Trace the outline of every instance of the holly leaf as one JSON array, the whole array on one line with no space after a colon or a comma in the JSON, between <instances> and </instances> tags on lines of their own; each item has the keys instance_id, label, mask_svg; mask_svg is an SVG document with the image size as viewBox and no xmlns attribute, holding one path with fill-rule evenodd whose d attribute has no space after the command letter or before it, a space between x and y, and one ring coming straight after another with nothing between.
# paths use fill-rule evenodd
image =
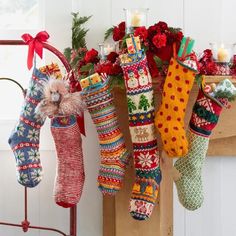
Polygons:
<instances>
[{"instance_id":1,"label":"holly leaf","mask_svg":"<svg viewBox=\"0 0 236 236\"><path fill-rule=\"evenodd\" d=\"M94 65L91 63L89 63L85 65L80 68L80 72L87 72L94 69Z\"/></svg>"},{"instance_id":2,"label":"holly leaf","mask_svg":"<svg viewBox=\"0 0 236 236\"><path fill-rule=\"evenodd\" d=\"M110 28L105 32L104 41L108 39L109 38L112 33L113 35L114 26Z\"/></svg>"},{"instance_id":3,"label":"holly leaf","mask_svg":"<svg viewBox=\"0 0 236 236\"><path fill-rule=\"evenodd\" d=\"M202 75L201 74L197 74L195 77L195 80L199 88L201 88L202 82Z\"/></svg>"},{"instance_id":4,"label":"holly leaf","mask_svg":"<svg viewBox=\"0 0 236 236\"><path fill-rule=\"evenodd\" d=\"M179 28L170 27L168 28L170 32L175 34L181 31L183 29Z\"/></svg>"},{"instance_id":5,"label":"holly leaf","mask_svg":"<svg viewBox=\"0 0 236 236\"><path fill-rule=\"evenodd\" d=\"M154 60L158 68L161 68L163 66L163 62L159 57L155 55L154 58Z\"/></svg>"}]
</instances>

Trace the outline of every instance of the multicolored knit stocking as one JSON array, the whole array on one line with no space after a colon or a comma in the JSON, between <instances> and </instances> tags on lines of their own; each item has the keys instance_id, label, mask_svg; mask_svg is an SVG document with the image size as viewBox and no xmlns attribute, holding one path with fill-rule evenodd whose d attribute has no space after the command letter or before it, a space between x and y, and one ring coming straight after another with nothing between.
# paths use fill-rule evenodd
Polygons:
<instances>
[{"instance_id":1,"label":"multicolored knit stocking","mask_svg":"<svg viewBox=\"0 0 236 236\"><path fill-rule=\"evenodd\" d=\"M136 173L136 177L132 192L130 203L130 212L133 217L138 220L144 220L150 217L154 207L158 194L159 186L161 179L161 173L159 165L159 154L157 145L157 141L154 123L154 103L152 83L151 77L148 70L146 57L144 56L137 62L122 64L125 81L128 105L129 121L129 127L133 144L134 162Z\"/></svg>"},{"instance_id":2,"label":"multicolored knit stocking","mask_svg":"<svg viewBox=\"0 0 236 236\"><path fill-rule=\"evenodd\" d=\"M87 106L88 110L97 129L101 151L101 164L98 177L98 186L103 194L108 194L113 195L120 190L124 176L125 169L129 161L130 156L128 151L126 148L124 140L123 135L120 130L115 109L112 94L111 94L109 85L108 80L101 83L95 87L91 86L84 88L81 94L82 97Z\"/></svg>"},{"instance_id":3,"label":"multicolored knit stocking","mask_svg":"<svg viewBox=\"0 0 236 236\"><path fill-rule=\"evenodd\" d=\"M185 155L188 151L188 144L184 128L184 123L185 111L188 101L190 92L192 88L194 82L195 76L196 71L178 62L176 58L172 58L169 66L167 76L165 81L161 106L156 114L155 120L155 124L159 131L160 132L163 144L163 148L170 157L179 157Z\"/></svg>"},{"instance_id":4,"label":"multicolored knit stocking","mask_svg":"<svg viewBox=\"0 0 236 236\"><path fill-rule=\"evenodd\" d=\"M85 178L83 160L82 145L82 141L81 136L77 122L75 116L70 116L66 117L56 117L51 120L51 131L55 143L57 154L57 172L54 187L54 199L57 204L63 207L71 207L78 203L80 199L82 192Z\"/></svg>"},{"instance_id":5,"label":"multicolored knit stocking","mask_svg":"<svg viewBox=\"0 0 236 236\"><path fill-rule=\"evenodd\" d=\"M19 120L8 141L10 146L13 151L16 161L17 174L17 178L18 182L24 186L29 187L34 187L41 181L42 177L42 168L40 162L39 148L39 144L40 128L44 124L44 120L37 117L36 118L35 109L38 103L42 100L43 96L43 87L42 83L48 80L48 77L35 68L34 68L32 77L30 81L30 85L25 98L22 111L21 111Z\"/></svg>"},{"instance_id":6,"label":"multicolored knit stocking","mask_svg":"<svg viewBox=\"0 0 236 236\"><path fill-rule=\"evenodd\" d=\"M174 167L178 170L180 174L180 178L175 181L176 186L180 203L186 208L190 210L196 210L202 205L204 197L203 198L202 176L202 167L204 162L208 147L209 141L209 137L212 131L217 124L220 114L222 110L222 105L216 100L208 96L200 89L198 96L194 106L189 126L188 136L189 138L189 153L182 158L176 161Z\"/></svg>"}]
</instances>

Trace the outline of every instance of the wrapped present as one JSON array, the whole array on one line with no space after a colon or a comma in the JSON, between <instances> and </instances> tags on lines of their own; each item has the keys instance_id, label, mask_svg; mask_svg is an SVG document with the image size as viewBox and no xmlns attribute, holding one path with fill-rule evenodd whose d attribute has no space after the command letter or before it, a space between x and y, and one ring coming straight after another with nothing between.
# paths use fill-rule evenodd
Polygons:
<instances>
[{"instance_id":1,"label":"wrapped present","mask_svg":"<svg viewBox=\"0 0 236 236\"><path fill-rule=\"evenodd\" d=\"M91 86L95 86L101 83L102 81L102 80L98 73L96 73L92 75L85 78L80 81L80 84L82 88L85 88Z\"/></svg>"},{"instance_id":2,"label":"wrapped present","mask_svg":"<svg viewBox=\"0 0 236 236\"><path fill-rule=\"evenodd\" d=\"M183 58L187 59L186 56L190 54L192 51L194 44L195 40L194 40L189 37L183 37L178 53L178 58L181 58L179 59Z\"/></svg>"},{"instance_id":3,"label":"wrapped present","mask_svg":"<svg viewBox=\"0 0 236 236\"><path fill-rule=\"evenodd\" d=\"M119 56L121 63L124 64L130 63L137 62L142 58L143 58L143 50L140 50L139 52L132 54L123 54Z\"/></svg>"},{"instance_id":4,"label":"wrapped present","mask_svg":"<svg viewBox=\"0 0 236 236\"><path fill-rule=\"evenodd\" d=\"M220 82L217 86L215 90L215 92L222 91L229 93L233 95L235 95L236 93L236 89L232 82L228 79L224 79L224 80Z\"/></svg>"},{"instance_id":5,"label":"wrapped present","mask_svg":"<svg viewBox=\"0 0 236 236\"><path fill-rule=\"evenodd\" d=\"M54 77L56 79L62 79L62 75L59 67L57 63L52 63L49 65L44 66L40 68L39 67L40 72L41 72L49 76L50 77Z\"/></svg>"},{"instance_id":6,"label":"wrapped present","mask_svg":"<svg viewBox=\"0 0 236 236\"><path fill-rule=\"evenodd\" d=\"M133 54L137 53L141 50L141 46L140 39L137 35L137 37L133 37L133 36L131 37L126 39L126 41L128 52L129 54Z\"/></svg>"}]
</instances>

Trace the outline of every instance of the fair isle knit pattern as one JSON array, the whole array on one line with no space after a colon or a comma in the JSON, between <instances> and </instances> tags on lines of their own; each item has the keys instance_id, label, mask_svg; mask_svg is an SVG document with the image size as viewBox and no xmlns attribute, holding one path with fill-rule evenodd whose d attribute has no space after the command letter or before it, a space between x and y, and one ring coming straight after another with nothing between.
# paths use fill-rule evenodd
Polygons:
<instances>
[{"instance_id":1,"label":"fair isle knit pattern","mask_svg":"<svg viewBox=\"0 0 236 236\"><path fill-rule=\"evenodd\" d=\"M154 101L151 76L148 69L146 57L143 57L140 61L128 64L122 64L125 81L127 97L129 118L129 127L133 144L134 164L136 172L135 182L133 187L130 202L130 213L134 219L140 220L144 220L150 217L157 199L159 190L159 186L161 179L161 173L159 163L159 151L158 151L156 134L154 124Z\"/></svg>"},{"instance_id":2,"label":"fair isle knit pattern","mask_svg":"<svg viewBox=\"0 0 236 236\"><path fill-rule=\"evenodd\" d=\"M35 109L37 105L41 100L43 96L43 83L49 79L45 74L42 74L38 69L34 68L33 73L27 93L24 102L23 107L21 111L19 120L16 125L10 136L8 141L10 146L13 151L16 160L17 178L18 182L24 186L29 187L35 187L41 181L42 177L42 167L40 162L39 145L40 129L44 122L45 121L35 116Z\"/></svg>"},{"instance_id":3,"label":"fair isle knit pattern","mask_svg":"<svg viewBox=\"0 0 236 236\"><path fill-rule=\"evenodd\" d=\"M130 156L128 151L126 148L122 132L120 130L115 109L112 95L110 91L108 80L95 88L93 87L88 87L83 90L81 94L83 99L87 106L88 110L97 129L101 152L101 163L98 178L98 186L102 193L105 194L113 195L121 189L122 183L124 177L125 169L129 161Z\"/></svg>"},{"instance_id":4,"label":"fair isle knit pattern","mask_svg":"<svg viewBox=\"0 0 236 236\"><path fill-rule=\"evenodd\" d=\"M177 189L178 197L181 204L187 209L192 211L197 209L201 207L204 199L203 190L202 173L202 169L208 149L209 139L211 132L217 124L219 116L223 107L214 100L206 96L200 89L198 96L194 106L189 126L188 136L189 142L189 150L188 154L181 158L176 161L174 167L178 170L180 174L180 178L177 180L175 182Z\"/></svg>"},{"instance_id":5,"label":"fair isle knit pattern","mask_svg":"<svg viewBox=\"0 0 236 236\"><path fill-rule=\"evenodd\" d=\"M82 146L82 140L77 121L75 116L71 115L66 117L56 117L51 119L51 131L55 143L57 154L57 168L55 181L54 186L54 199L57 204L65 208L74 206L78 203L82 194L85 179L83 159Z\"/></svg>"}]
</instances>

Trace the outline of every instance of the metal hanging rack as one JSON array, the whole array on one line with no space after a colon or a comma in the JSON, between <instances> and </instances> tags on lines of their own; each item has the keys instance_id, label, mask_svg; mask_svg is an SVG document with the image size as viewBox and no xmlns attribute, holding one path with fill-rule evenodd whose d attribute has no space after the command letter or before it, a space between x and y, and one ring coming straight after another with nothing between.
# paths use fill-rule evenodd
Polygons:
<instances>
[{"instance_id":1,"label":"metal hanging rack","mask_svg":"<svg viewBox=\"0 0 236 236\"><path fill-rule=\"evenodd\" d=\"M22 224L17 224L5 222L0 222L0 225L2 225L14 227L18 227L22 228L23 232L27 232L30 229L36 229L55 232L61 235L66 236L77 236L77 206L75 205L74 207L70 208L70 235L66 234L59 230L54 228L45 227L37 226L30 225L30 222L28 220L28 198L27 187L25 187L24 192L24 220L20 223ZM43 48L47 49L58 57L65 67L65 68L68 73L72 72L70 76L73 80L74 78L74 74L70 65L64 55L58 50L54 47L44 42L42 42ZM20 45L28 45L22 40L0 40L0 45L13 45L15 46ZM12 79L8 78L0 78L0 80L7 80L13 82L19 86L24 96L26 91L18 82Z\"/></svg>"}]
</instances>

